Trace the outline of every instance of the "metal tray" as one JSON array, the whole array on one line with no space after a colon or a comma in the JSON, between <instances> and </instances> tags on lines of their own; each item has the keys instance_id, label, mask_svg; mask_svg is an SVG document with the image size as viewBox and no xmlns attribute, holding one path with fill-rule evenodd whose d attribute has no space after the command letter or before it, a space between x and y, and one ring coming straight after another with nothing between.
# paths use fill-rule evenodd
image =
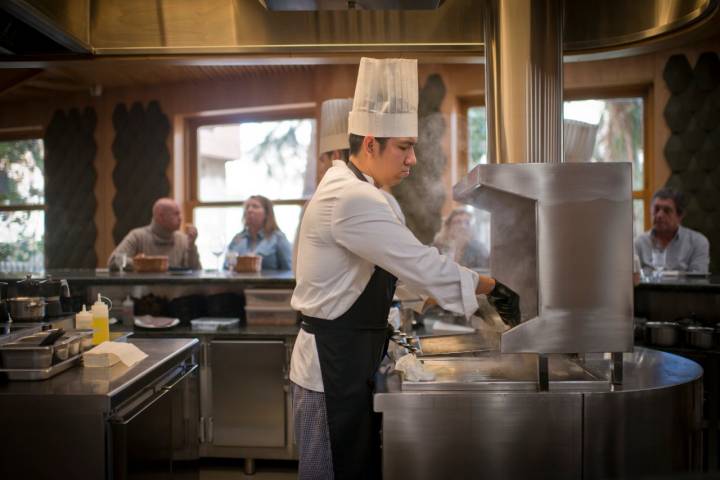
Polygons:
<instances>
[{"instance_id":1,"label":"metal tray","mask_svg":"<svg viewBox=\"0 0 720 480\"><path fill-rule=\"evenodd\" d=\"M46 380L59 374L80 363L82 358L82 354L78 354L50 367L42 369L0 369L0 372L7 374L9 380L16 380L29 381Z\"/></svg>"}]
</instances>

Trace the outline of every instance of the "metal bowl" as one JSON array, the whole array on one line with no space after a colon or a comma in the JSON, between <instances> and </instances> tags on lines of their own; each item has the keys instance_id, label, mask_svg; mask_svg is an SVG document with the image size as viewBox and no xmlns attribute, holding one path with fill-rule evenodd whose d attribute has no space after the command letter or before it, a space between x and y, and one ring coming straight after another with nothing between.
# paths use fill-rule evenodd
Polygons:
<instances>
[{"instance_id":1,"label":"metal bowl","mask_svg":"<svg viewBox=\"0 0 720 480\"><path fill-rule=\"evenodd\" d=\"M17 297L6 300L8 305L11 318L18 321L31 321L42 320L45 316L45 309L46 303L43 297Z\"/></svg>"},{"instance_id":2,"label":"metal bowl","mask_svg":"<svg viewBox=\"0 0 720 480\"><path fill-rule=\"evenodd\" d=\"M685 334L685 341L686 345L696 348L705 349L713 348L714 344L714 329L709 327L693 326L689 326L684 328Z\"/></svg>"},{"instance_id":3,"label":"metal bowl","mask_svg":"<svg viewBox=\"0 0 720 480\"><path fill-rule=\"evenodd\" d=\"M646 330L648 338L650 344L662 347L669 347L674 346L678 343L679 337L679 324L675 322L646 322Z\"/></svg>"}]
</instances>

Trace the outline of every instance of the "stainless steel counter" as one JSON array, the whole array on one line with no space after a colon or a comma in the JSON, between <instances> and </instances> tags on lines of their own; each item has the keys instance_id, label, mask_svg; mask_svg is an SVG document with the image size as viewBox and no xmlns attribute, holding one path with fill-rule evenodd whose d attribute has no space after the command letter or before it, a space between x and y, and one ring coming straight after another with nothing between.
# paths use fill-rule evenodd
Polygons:
<instances>
[{"instance_id":1,"label":"stainless steel counter","mask_svg":"<svg viewBox=\"0 0 720 480\"><path fill-rule=\"evenodd\" d=\"M160 273L110 272L106 269L53 269L33 274L40 277L50 275L54 278L61 278L69 280L71 289L81 285L134 285L157 284L236 284L292 288L295 282L293 271L280 271L266 270L255 273L240 273L228 271L209 271L205 270L191 271L183 271ZM0 281L7 281L11 282L24 279L25 273L14 273L0 272Z\"/></svg>"},{"instance_id":2,"label":"stainless steel counter","mask_svg":"<svg viewBox=\"0 0 720 480\"><path fill-rule=\"evenodd\" d=\"M696 363L678 356L638 347L634 352L624 354L624 383L618 386L608 383L609 363L600 356L587 356L582 365L563 357L550 357L550 391L534 392L531 386L534 373L529 357L493 353L474 357L433 358L425 360L429 370L436 372L437 379L422 386L419 382L402 382L397 372L382 377L374 402L375 410L383 413L383 466L385 479L406 476L418 479L445 478L526 478L579 479L636 478L642 475L657 475L691 471L698 467L701 452L702 370Z\"/></svg>"},{"instance_id":3,"label":"stainless steel counter","mask_svg":"<svg viewBox=\"0 0 720 480\"><path fill-rule=\"evenodd\" d=\"M127 342L134 344L149 356L131 368L119 363L110 368L87 368L77 366L51 379L38 382L0 382L0 401L5 397L54 397L54 402L67 401L75 401L110 408L126 399L139 389L167 370L168 366L179 361L197 347L200 342L196 339L165 338L161 339L139 339L131 338Z\"/></svg>"},{"instance_id":4,"label":"stainless steel counter","mask_svg":"<svg viewBox=\"0 0 720 480\"><path fill-rule=\"evenodd\" d=\"M141 329L127 330L133 332L134 338L145 337L158 338L171 337L224 338L283 338L290 337L295 338L299 330L299 326L295 325L289 326L274 325L258 326L242 326L234 328L211 331L193 329L189 326L180 325L169 329ZM113 328L113 331L122 331L119 326L117 329Z\"/></svg>"},{"instance_id":5,"label":"stainless steel counter","mask_svg":"<svg viewBox=\"0 0 720 480\"><path fill-rule=\"evenodd\" d=\"M85 368L78 366L43 382L0 382L0 424L6 437L14 440L5 443L0 451L0 478L54 479L58 477L104 479L143 478L150 472L165 477L185 465L193 473L198 455L198 420L199 416L196 354L199 344L197 339L158 339L129 339L149 356L131 368L119 364L109 368Z\"/></svg>"}]
</instances>

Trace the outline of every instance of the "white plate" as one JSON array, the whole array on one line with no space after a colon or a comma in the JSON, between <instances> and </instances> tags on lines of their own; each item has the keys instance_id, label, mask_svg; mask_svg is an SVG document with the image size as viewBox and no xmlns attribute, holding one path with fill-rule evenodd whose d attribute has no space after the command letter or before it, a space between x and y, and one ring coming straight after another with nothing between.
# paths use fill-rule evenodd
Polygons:
<instances>
[{"instance_id":1,"label":"white plate","mask_svg":"<svg viewBox=\"0 0 720 480\"><path fill-rule=\"evenodd\" d=\"M173 318L171 322L167 325L160 326L156 326L150 323L147 323L147 319L156 318L169 318L167 317L159 317L144 316L140 317L135 317L134 324L139 327L149 329L166 329L171 328L177 326L181 321L177 318Z\"/></svg>"},{"instance_id":2,"label":"white plate","mask_svg":"<svg viewBox=\"0 0 720 480\"><path fill-rule=\"evenodd\" d=\"M109 318L109 325L113 325L117 323L118 321L118 319L114 317L110 317L112 318Z\"/></svg>"}]
</instances>

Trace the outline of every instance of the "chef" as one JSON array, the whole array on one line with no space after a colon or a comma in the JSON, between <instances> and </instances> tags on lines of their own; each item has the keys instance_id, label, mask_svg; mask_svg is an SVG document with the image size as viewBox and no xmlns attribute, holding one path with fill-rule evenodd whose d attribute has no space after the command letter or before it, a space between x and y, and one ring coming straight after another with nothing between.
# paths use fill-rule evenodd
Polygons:
<instances>
[{"instance_id":1,"label":"chef","mask_svg":"<svg viewBox=\"0 0 720 480\"><path fill-rule=\"evenodd\" d=\"M309 203L300 228L296 282L291 305L301 314L302 324L292 354L290 378L294 385L293 396L300 479L381 479L379 416L372 411L373 379L387 342L387 317L397 282L425 297L435 299L444 309L470 316L479 308L476 295L485 293L507 323L519 323L519 298L514 292L492 278L480 275L459 265L433 248L422 245L393 210L379 188L393 186L409 175L416 161L418 85L416 60L362 58L348 125L350 156L348 163L334 162L323 178Z\"/></svg>"}]
</instances>

